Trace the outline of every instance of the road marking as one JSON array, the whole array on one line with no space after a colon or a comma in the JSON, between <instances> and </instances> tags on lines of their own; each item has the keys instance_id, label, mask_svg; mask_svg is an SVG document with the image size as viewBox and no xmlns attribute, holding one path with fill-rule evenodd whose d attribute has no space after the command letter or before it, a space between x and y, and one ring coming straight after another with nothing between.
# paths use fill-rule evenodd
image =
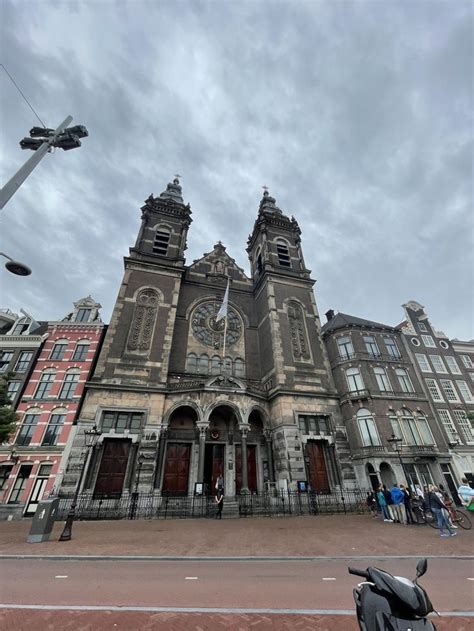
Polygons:
<instances>
[{"instance_id":1,"label":"road marking","mask_svg":"<svg viewBox=\"0 0 474 631\"><path fill-rule=\"evenodd\" d=\"M474 577L468 577L467 580L474 581Z\"/></svg>"},{"instance_id":2,"label":"road marking","mask_svg":"<svg viewBox=\"0 0 474 631\"><path fill-rule=\"evenodd\" d=\"M322 580L325 581L334 581L337 579L333 577L323 577Z\"/></svg>"},{"instance_id":3,"label":"road marking","mask_svg":"<svg viewBox=\"0 0 474 631\"><path fill-rule=\"evenodd\" d=\"M55 578L60 579L68 578L68 575L56 575Z\"/></svg>"},{"instance_id":4,"label":"road marking","mask_svg":"<svg viewBox=\"0 0 474 631\"><path fill-rule=\"evenodd\" d=\"M198 577L196 576L189 576L185 577L185 580L198 580Z\"/></svg>"},{"instance_id":5,"label":"road marking","mask_svg":"<svg viewBox=\"0 0 474 631\"><path fill-rule=\"evenodd\" d=\"M159 613L163 612L176 613L192 613L255 614L276 614L305 615L331 615L354 616L356 610L342 609L289 609L267 608L219 608L211 607L207 608L203 607L162 607L102 605L38 605L10 604L0 603L0 609L35 610L68 611L104 611L125 612L129 611L142 612L150 612ZM439 613L446 617L474 617L474 611L443 611Z\"/></svg>"}]
</instances>

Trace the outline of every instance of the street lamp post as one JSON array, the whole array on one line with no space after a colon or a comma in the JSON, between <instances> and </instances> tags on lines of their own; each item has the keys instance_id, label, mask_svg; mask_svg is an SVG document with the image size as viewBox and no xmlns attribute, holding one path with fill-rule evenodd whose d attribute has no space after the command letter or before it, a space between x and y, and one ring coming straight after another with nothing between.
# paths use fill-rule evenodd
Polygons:
<instances>
[{"instance_id":1,"label":"street lamp post","mask_svg":"<svg viewBox=\"0 0 474 631\"><path fill-rule=\"evenodd\" d=\"M72 536L72 528L76 512L77 501L79 493L85 472L89 454L92 449L96 444L101 433L95 424L92 429L84 431L85 443L86 451L79 478L70 508L67 516L65 526L58 541L69 541Z\"/></svg>"},{"instance_id":2,"label":"street lamp post","mask_svg":"<svg viewBox=\"0 0 474 631\"><path fill-rule=\"evenodd\" d=\"M142 454L139 455L137 466L137 475L135 481L134 490L132 494L130 508L129 519L135 519L136 515L138 501L139 495L139 484L141 471L143 464L143 458Z\"/></svg>"},{"instance_id":3,"label":"street lamp post","mask_svg":"<svg viewBox=\"0 0 474 631\"><path fill-rule=\"evenodd\" d=\"M397 437L393 432L391 437L386 440L391 446L393 450L397 453L402 471L405 478L407 477L406 474L402 459L402 442L403 442L402 438Z\"/></svg>"},{"instance_id":4,"label":"street lamp post","mask_svg":"<svg viewBox=\"0 0 474 631\"><path fill-rule=\"evenodd\" d=\"M0 209L4 209L3 208L47 153L51 151L53 147L57 148L61 148L66 151L81 146L80 138L88 136L88 130L82 125L78 125L69 128L67 127L73 120L72 116L68 116L56 130L39 127L33 127L30 131L30 137L25 137L20 142L21 149L30 149L35 152L5 185L0 191Z\"/></svg>"}]
</instances>

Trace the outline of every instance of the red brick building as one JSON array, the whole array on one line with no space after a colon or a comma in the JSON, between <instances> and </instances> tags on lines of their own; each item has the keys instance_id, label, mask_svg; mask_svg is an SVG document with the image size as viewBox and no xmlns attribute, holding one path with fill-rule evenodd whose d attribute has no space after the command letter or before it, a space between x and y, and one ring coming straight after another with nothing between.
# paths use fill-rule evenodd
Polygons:
<instances>
[{"instance_id":1,"label":"red brick building","mask_svg":"<svg viewBox=\"0 0 474 631\"><path fill-rule=\"evenodd\" d=\"M9 475L0 494L1 514L7 518L31 515L35 512L38 502L60 484L67 458L66 448L82 401L85 384L91 373L105 329L99 314L100 305L89 297L74 303L74 311L60 321L48 323L47 337L32 369L29 380L17 405L18 427L9 450L0 456L9 466Z\"/></svg>"}]
</instances>

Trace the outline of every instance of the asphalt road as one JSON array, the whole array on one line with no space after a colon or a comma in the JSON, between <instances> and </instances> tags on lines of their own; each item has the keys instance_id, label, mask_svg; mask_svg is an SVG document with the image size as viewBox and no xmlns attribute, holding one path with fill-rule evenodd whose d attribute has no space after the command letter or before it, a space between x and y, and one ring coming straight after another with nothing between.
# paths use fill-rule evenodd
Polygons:
<instances>
[{"instance_id":1,"label":"asphalt road","mask_svg":"<svg viewBox=\"0 0 474 631\"><path fill-rule=\"evenodd\" d=\"M158 561L58 561L29 559L25 560L2 560L0 572L0 608L5 605L78 606L91 606L217 608L251 608L275 610L353 610L352 590L359 580L347 573L348 560L292 561ZM429 561L428 573L421 580L437 610L442 611L464 611L472 608L474 588L474 560L450 559L433 559ZM399 575L413 577L415 560L381 560L373 564Z\"/></svg>"}]
</instances>

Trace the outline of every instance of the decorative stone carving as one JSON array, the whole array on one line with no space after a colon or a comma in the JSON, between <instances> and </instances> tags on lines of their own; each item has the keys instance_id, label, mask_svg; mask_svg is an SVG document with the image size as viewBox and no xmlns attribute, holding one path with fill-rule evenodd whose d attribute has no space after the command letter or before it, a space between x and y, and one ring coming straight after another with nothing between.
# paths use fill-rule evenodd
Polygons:
<instances>
[{"instance_id":1,"label":"decorative stone carving","mask_svg":"<svg viewBox=\"0 0 474 631\"><path fill-rule=\"evenodd\" d=\"M146 351L150 348L152 339L154 326L157 313L159 300L158 293L152 289L144 289L138 294L127 346L128 350L135 351Z\"/></svg>"},{"instance_id":2,"label":"decorative stone carving","mask_svg":"<svg viewBox=\"0 0 474 631\"><path fill-rule=\"evenodd\" d=\"M309 359L309 354L304 321L304 314L301 305L293 301L288 304L288 316L290 327L290 333L292 345L293 355L295 359Z\"/></svg>"}]
</instances>

